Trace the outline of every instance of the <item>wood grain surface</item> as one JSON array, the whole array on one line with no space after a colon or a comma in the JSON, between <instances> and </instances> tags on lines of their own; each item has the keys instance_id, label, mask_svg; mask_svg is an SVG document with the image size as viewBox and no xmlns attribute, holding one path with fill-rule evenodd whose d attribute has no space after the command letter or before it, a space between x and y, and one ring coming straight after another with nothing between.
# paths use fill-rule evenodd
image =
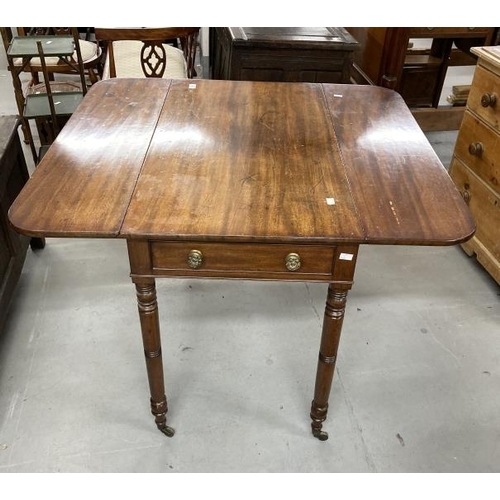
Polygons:
<instances>
[{"instance_id":1,"label":"wood grain surface","mask_svg":"<svg viewBox=\"0 0 500 500\"><path fill-rule=\"evenodd\" d=\"M45 236L83 236L196 240L201 241L299 243L311 244L368 243L443 245L464 241L475 232L472 217L452 181L399 95L387 89L350 85L199 80L113 79L95 84L44 159L10 211L11 222L22 233Z\"/></svg>"},{"instance_id":2,"label":"wood grain surface","mask_svg":"<svg viewBox=\"0 0 500 500\"><path fill-rule=\"evenodd\" d=\"M427 139L411 115L401 96L395 92L380 87L324 85L325 94L341 150L355 203L358 208L367 243L431 245L441 245L454 244L470 237L474 230L474 221L463 200Z\"/></svg>"},{"instance_id":3,"label":"wood grain surface","mask_svg":"<svg viewBox=\"0 0 500 500\"><path fill-rule=\"evenodd\" d=\"M263 241L363 241L363 236L328 115L325 109L321 86L255 82L213 81L196 81L196 89L189 89L189 82L181 81L173 83L126 217L122 232L126 237L144 236L151 237L190 238L194 236L204 240Z\"/></svg>"},{"instance_id":4,"label":"wood grain surface","mask_svg":"<svg viewBox=\"0 0 500 500\"><path fill-rule=\"evenodd\" d=\"M48 151L11 209L9 215L11 223L18 231L32 236L105 237L117 236L160 113L170 85L170 80L150 79L145 89L143 80L121 80L115 79L94 85Z\"/></svg>"}]
</instances>

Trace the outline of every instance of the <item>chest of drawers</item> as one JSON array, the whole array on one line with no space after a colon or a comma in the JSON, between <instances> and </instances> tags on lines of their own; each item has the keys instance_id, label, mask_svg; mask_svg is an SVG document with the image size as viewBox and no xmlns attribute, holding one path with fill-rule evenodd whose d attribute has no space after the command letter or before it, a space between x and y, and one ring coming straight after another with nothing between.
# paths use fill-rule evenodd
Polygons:
<instances>
[{"instance_id":1,"label":"chest of drawers","mask_svg":"<svg viewBox=\"0 0 500 500\"><path fill-rule=\"evenodd\" d=\"M450 174L469 206L476 220L477 228L475 236L462 246L468 255L476 255L478 260L494 279L500 284L500 46L472 48L472 52L479 56L463 120L458 135L450 170Z\"/></svg>"}]
</instances>

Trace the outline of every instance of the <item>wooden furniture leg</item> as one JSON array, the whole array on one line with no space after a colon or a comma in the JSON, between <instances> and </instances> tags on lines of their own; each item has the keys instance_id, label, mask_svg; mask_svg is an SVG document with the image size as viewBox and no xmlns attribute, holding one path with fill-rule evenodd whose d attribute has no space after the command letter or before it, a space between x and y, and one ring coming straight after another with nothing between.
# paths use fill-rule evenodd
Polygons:
<instances>
[{"instance_id":1,"label":"wooden furniture leg","mask_svg":"<svg viewBox=\"0 0 500 500\"><path fill-rule=\"evenodd\" d=\"M174 429L166 425L166 416L168 409L164 386L164 376L162 359L158 307L157 303L155 283L154 278L133 278L136 288L138 305L146 363L149 384L151 397L151 411L155 418L156 425L161 432L170 437L174 435Z\"/></svg>"},{"instance_id":2,"label":"wooden furniture leg","mask_svg":"<svg viewBox=\"0 0 500 500\"><path fill-rule=\"evenodd\" d=\"M313 435L322 441L328 440L328 433L322 430L322 426L327 416L329 395L332 383L341 331L345 310L348 290L341 285L330 284L329 286L325 310L315 386L314 398L312 403L310 416L312 420L311 426Z\"/></svg>"}]
</instances>

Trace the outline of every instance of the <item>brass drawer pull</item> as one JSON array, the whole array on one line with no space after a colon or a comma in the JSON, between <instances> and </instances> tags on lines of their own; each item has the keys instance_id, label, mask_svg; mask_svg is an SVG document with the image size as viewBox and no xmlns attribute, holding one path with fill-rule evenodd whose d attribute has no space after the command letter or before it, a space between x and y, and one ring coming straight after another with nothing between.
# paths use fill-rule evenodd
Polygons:
<instances>
[{"instance_id":1,"label":"brass drawer pull","mask_svg":"<svg viewBox=\"0 0 500 500\"><path fill-rule=\"evenodd\" d=\"M470 203L471 195L469 190L467 189L466 188L462 194L462 196L464 200L467 205Z\"/></svg>"},{"instance_id":2,"label":"brass drawer pull","mask_svg":"<svg viewBox=\"0 0 500 500\"><path fill-rule=\"evenodd\" d=\"M481 105L486 108L488 107L492 107L496 106L497 98L496 94L492 94L486 93L482 95L481 100Z\"/></svg>"},{"instance_id":3,"label":"brass drawer pull","mask_svg":"<svg viewBox=\"0 0 500 500\"><path fill-rule=\"evenodd\" d=\"M203 255L201 251L193 249L189 253L187 258L187 262L190 268L195 269L196 269L200 268L203 262Z\"/></svg>"},{"instance_id":4,"label":"brass drawer pull","mask_svg":"<svg viewBox=\"0 0 500 500\"><path fill-rule=\"evenodd\" d=\"M476 156L481 156L484 151L484 147L482 143L480 142L475 142L470 144L468 150L471 155Z\"/></svg>"},{"instance_id":5,"label":"brass drawer pull","mask_svg":"<svg viewBox=\"0 0 500 500\"><path fill-rule=\"evenodd\" d=\"M290 253L286 256L285 261L285 263L287 270L292 271L296 271L301 268L301 263L299 254L295 253Z\"/></svg>"}]
</instances>

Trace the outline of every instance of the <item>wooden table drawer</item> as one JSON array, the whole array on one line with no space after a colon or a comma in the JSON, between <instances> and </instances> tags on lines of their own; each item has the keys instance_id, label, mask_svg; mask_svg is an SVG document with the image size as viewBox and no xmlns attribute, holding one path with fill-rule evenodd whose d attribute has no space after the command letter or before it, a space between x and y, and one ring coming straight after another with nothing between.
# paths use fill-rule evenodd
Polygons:
<instances>
[{"instance_id":1,"label":"wooden table drawer","mask_svg":"<svg viewBox=\"0 0 500 500\"><path fill-rule=\"evenodd\" d=\"M486 186L486 185L458 160L453 159L450 169L450 174L460 192L469 206L477 224L475 236L497 259L500 259L500 196Z\"/></svg>"},{"instance_id":2,"label":"wooden table drawer","mask_svg":"<svg viewBox=\"0 0 500 500\"><path fill-rule=\"evenodd\" d=\"M155 274L169 274L190 275L195 274L246 277L250 278L267 274L278 276L282 279L288 276L292 279L312 275L332 276L336 251L336 247L299 245L191 242L150 242L152 267Z\"/></svg>"},{"instance_id":3,"label":"wooden table drawer","mask_svg":"<svg viewBox=\"0 0 500 500\"><path fill-rule=\"evenodd\" d=\"M482 179L498 193L500 193L500 158L500 135L475 117L466 110L463 120L457 139L455 150L455 154Z\"/></svg>"},{"instance_id":4,"label":"wooden table drawer","mask_svg":"<svg viewBox=\"0 0 500 500\"><path fill-rule=\"evenodd\" d=\"M500 77L496 75L484 68L478 65L475 71L473 81L467 103L468 107L482 118L495 129L500 131Z\"/></svg>"}]
</instances>

